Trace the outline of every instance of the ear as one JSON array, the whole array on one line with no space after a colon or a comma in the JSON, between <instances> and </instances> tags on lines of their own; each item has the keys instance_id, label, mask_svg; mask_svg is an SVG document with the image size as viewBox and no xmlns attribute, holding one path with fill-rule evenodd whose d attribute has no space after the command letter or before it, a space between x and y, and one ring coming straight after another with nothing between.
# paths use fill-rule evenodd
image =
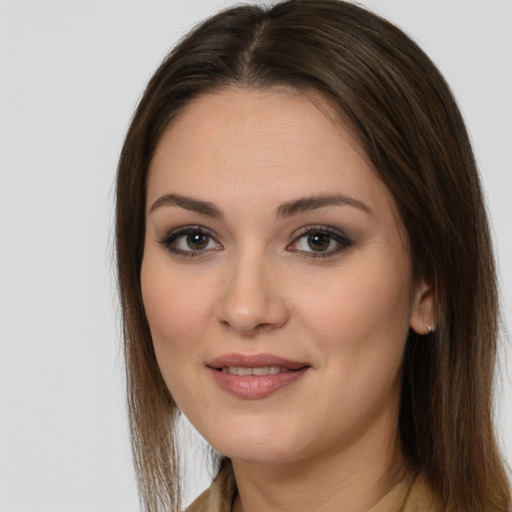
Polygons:
<instances>
[{"instance_id":1,"label":"ear","mask_svg":"<svg viewBox=\"0 0 512 512\"><path fill-rule=\"evenodd\" d=\"M412 306L411 310L410 325L414 332L421 335L426 335L435 330L436 321L435 314L435 296L433 284L425 279L420 279L414 289Z\"/></svg>"}]
</instances>

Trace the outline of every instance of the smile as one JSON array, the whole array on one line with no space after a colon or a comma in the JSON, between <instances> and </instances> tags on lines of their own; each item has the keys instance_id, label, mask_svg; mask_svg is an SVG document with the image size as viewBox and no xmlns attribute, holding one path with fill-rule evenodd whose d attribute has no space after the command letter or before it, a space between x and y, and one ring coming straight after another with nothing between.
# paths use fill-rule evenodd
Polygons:
<instances>
[{"instance_id":1,"label":"smile","mask_svg":"<svg viewBox=\"0 0 512 512\"><path fill-rule=\"evenodd\" d=\"M221 368L222 372L228 373L232 375L251 375L260 376L273 375L278 374L282 372L288 372L293 371L287 368L276 366L267 366L255 367L229 366L230 367L225 366Z\"/></svg>"},{"instance_id":2,"label":"smile","mask_svg":"<svg viewBox=\"0 0 512 512\"><path fill-rule=\"evenodd\" d=\"M304 362L294 361L267 354L248 355L236 354L227 354L208 362L207 367L216 384L222 391L239 398L252 400L265 398L302 379L312 367Z\"/></svg>"}]
</instances>

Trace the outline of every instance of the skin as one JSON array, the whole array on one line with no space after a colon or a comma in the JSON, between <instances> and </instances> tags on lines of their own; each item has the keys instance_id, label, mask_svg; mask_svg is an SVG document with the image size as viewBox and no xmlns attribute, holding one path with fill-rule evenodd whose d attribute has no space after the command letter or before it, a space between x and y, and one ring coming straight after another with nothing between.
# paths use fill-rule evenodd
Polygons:
<instances>
[{"instance_id":1,"label":"skin","mask_svg":"<svg viewBox=\"0 0 512 512\"><path fill-rule=\"evenodd\" d=\"M162 136L151 163L147 191L147 228L141 276L143 298L160 370L179 407L212 446L232 460L239 492L232 510L248 512L266 510L342 510L350 512L369 510L407 471L397 439L402 357L409 328L425 334L431 319L433 290L427 281L412 279L410 256L391 194L377 175L350 130L334 123L326 102L317 96L284 89L262 91L231 88L199 97L189 104ZM213 359L227 353L255 354L266 353L305 363L310 367L298 380L261 399L243 399L219 388L206 364ZM351 199L352 204L330 204L279 216L281 205L302 198L331 196L335 193ZM169 193L214 204L220 216L190 210L188 204L154 203ZM205 248L192 250L183 233L169 242L169 232L187 226L201 226L211 238L199 234ZM321 252L303 233L307 227L324 236ZM326 225L336 236L324 235Z\"/></svg>"}]
</instances>

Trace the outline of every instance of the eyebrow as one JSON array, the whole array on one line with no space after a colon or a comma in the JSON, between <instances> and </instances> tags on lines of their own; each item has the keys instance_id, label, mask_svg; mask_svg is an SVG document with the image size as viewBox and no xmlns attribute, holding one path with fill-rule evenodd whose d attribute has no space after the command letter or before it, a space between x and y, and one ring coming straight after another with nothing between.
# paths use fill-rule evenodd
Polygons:
<instances>
[{"instance_id":1,"label":"eyebrow","mask_svg":"<svg viewBox=\"0 0 512 512\"><path fill-rule=\"evenodd\" d=\"M337 194L335 195L324 195L310 196L296 199L282 204L278 209L276 218L287 218L308 211L319 209L328 206L351 206L369 214L374 215L370 208L361 201L342 195ZM158 198L152 205L149 211L150 213L159 208L165 206L175 206L204 215L215 218L223 218L223 213L217 206L210 202L196 199L186 196L171 193Z\"/></svg>"},{"instance_id":2,"label":"eyebrow","mask_svg":"<svg viewBox=\"0 0 512 512\"><path fill-rule=\"evenodd\" d=\"M215 218L220 218L223 216L221 210L212 203L210 202L194 199L193 198L170 193L172 194L167 194L157 199L152 205L150 209L150 213L159 208L165 206L177 206L200 214Z\"/></svg>"},{"instance_id":3,"label":"eyebrow","mask_svg":"<svg viewBox=\"0 0 512 512\"><path fill-rule=\"evenodd\" d=\"M371 215L374 215L370 208L361 201L342 195L337 194L333 195L320 195L301 198L285 203L278 208L277 217L288 217L302 213L307 211L319 209L328 206L351 206Z\"/></svg>"}]
</instances>

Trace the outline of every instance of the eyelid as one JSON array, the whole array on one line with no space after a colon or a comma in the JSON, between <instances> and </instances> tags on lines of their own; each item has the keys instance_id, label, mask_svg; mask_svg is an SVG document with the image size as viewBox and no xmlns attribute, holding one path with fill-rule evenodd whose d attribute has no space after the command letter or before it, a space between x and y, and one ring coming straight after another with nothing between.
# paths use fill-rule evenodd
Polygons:
<instances>
[{"instance_id":1,"label":"eyelid","mask_svg":"<svg viewBox=\"0 0 512 512\"><path fill-rule=\"evenodd\" d=\"M287 250L312 258L325 257L336 255L341 251L353 245L352 240L340 229L324 225L310 225L302 228L292 235L294 238L291 244L287 245ZM329 236L339 245L336 249L328 251L305 251L297 249L289 249L301 239L311 234L324 234Z\"/></svg>"},{"instance_id":2,"label":"eyelid","mask_svg":"<svg viewBox=\"0 0 512 512\"><path fill-rule=\"evenodd\" d=\"M170 231L162 238L157 241L166 248L165 249L175 255L187 257L199 257L204 256L210 252L222 249L222 244L219 243L217 239L210 230L199 225L189 225L185 226L181 226ZM172 244L181 236L194 233L199 233L207 236L218 245L213 249L184 250L173 247Z\"/></svg>"},{"instance_id":3,"label":"eyelid","mask_svg":"<svg viewBox=\"0 0 512 512\"><path fill-rule=\"evenodd\" d=\"M288 251L298 253L306 257L314 258L319 257L327 257L332 256L349 247L354 243L349 238L341 229L323 225L309 225L301 228L292 234L293 240L286 248ZM199 225L188 225L186 226L181 226L170 231L161 239L157 240L167 250L173 254L185 257L198 257L205 256L209 253L223 249L222 244L218 241L216 236L208 229ZM328 236L338 245L334 250L322 251L307 251L293 248L301 239L312 234L323 234ZM179 249L172 246L179 237L194 233L199 233L204 235L218 245L214 248L207 249L187 250Z\"/></svg>"}]
</instances>

